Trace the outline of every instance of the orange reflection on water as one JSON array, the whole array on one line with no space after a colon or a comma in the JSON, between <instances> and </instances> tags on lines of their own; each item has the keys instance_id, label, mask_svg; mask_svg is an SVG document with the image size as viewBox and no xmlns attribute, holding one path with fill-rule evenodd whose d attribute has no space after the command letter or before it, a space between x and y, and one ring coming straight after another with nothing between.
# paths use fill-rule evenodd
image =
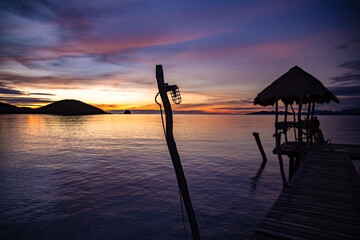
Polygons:
<instances>
[{"instance_id":1,"label":"orange reflection on water","mask_svg":"<svg viewBox=\"0 0 360 240\"><path fill-rule=\"evenodd\" d=\"M40 115L36 115L30 114L31 115L27 115L27 117L26 122L29 128L35 128L44 127L45 123L45 121L44 116Z\"/></svg>"}]
</instances>

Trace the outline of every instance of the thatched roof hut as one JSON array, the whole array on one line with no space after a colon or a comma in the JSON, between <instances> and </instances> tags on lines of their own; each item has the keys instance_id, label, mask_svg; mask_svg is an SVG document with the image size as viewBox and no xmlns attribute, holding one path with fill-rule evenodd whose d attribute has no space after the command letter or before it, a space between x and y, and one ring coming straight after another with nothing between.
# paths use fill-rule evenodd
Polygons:
<instances>
[{"instance_id":1,"label":"thatched roof hut","mask_svg":"<svg viewBox=\"0 0 360 240\"><path fill-rule=\"evenodd\" d=\"M314 102L319 103L327 103L333 101L339 104L339 101L334 94L327 89L319 80L299 67L295 66L286 73L280 77L276 80L270 85L257 95L254 101L255 106L257 104L264 106L274 105L279 99L286 104L293 104L294 102L299 103L301 99L303 104L304 103Z\"/></svg>"}]
</instances>

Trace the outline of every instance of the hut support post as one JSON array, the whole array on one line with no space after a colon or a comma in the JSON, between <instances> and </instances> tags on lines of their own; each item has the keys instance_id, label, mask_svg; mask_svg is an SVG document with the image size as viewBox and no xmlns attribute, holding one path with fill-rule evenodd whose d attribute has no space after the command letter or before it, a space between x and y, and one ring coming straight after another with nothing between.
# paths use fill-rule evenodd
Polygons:
<instances>
[{"instance_id":1,"label":"hut support post","mask_svg":"<svg viewBox=\"0 0 360 240\"><path fill-rule=\"evenodd\" d=\"M275 134L279 133L278 132L278 99L276 102L276 108L275 123Z\"/></svg>"},{"instance_id":2,"label":"hut support post","mask_svg":"<svg viewBox=\"0 0 360 240\"><path fill-rule=\"evenodd\" d=\"M262 156L263 160L262 165L266 164L267 160L267 157L266 156L260 140L259 133L255 132L253 132L253 136L254 136L258 147Z\"/></svg>"},{"instance_id":3,"label":"hut support post","mask_svg":"<svg viewBox=\"0 0 360 240\"><path fill-rule=\"evenodd\" d=\"M301 150L302 142L302 132L301 115L302 111L303 97L301 96L300 98L298 112L298 138L299 142L298 140L300 150Z\"/></svg>"},{"instance_id":4,"label":"hut support post","mask_svg":"<svg viewBox=\"0 0 360 240\"><path fill-rule=\"evenodd\" d=\"M311 124L313 122L314 116L315 106L315 102L312 103L311 118ZM310 138L311 145L313 143L313 139L314 137L312 132Z\"/></svg>"},{"instance_id":5,"label":"hut support post","mask_svg":"<svg viewBox=\"0 0 360 240\"><path fill-rule=\"evenodd\" d=\"M311 120L313 120L314 116L315 107L315 103L314 101L312 105L312 109L311 112L312 110L311 115Z\"/></svg>"},{"instance_id":6,"label":"hut support post","mask_svg":"<svg viewBox=\"0 0 360 240\"><path fill-rule=\"evenodd\" d=\"M311 108L312 103L310 102L308 103L307 116L307 120L309 120Z\"/></svg>"},{"instance_id":7,"label":"hut support post","mask_svg":"<svg viewBox=\"0 0 360 240\"><path fill-rule=\"evenodd\" d=\"M310 117L311 106L311 102L309 102L308 105L307 113L307 117L306 122L307 122L306 127L306 139L308 144L310 141L311 135L310 137L311 131L310 127L311 127L309 116Z\"/></svg>"},{"instance_id":8,"label":"hut support post","mask_svg":"<svg viewBox=\"0 0 360 240\"><path fill-rule=\"evenodd\" d=\"M281 140L281 135L282 134L278 133L276 135L276 143L277 153L279 161L280 170L282 179L283 185L284 188L288 186L288 182L287 182L284 169L283 160L281 153L281 148L280 144Z\"/></svg>"},{"instance_id":9,"label":"hut support post","mask_svg":"<svg viewBox=\"0 0 360 240\"><path fill-rule=\"evenodd\" d=\"M285 142L288 142L287 131L287 119L288 109L288 105L286 102L285 106L285 110L284 121L284 131L283 129L285 137Z\"/></svg>"},{"instance_id":10,"label":"hut support post","mask_svg":"<svg viewBox=\"0 0 360 240\"><path fill-rule=\"evenodd\" d=\"M294 123L296 122L296 115L294 109L292 105L290 105L291 108L293 113ZM294 126L294 133L295 141L296 143L297 136L296 132L296 128Z\"/></svg>"},{"instance_id":11,"label":"hut support post","mask_svg":"<svg viewBox=\"0 0 360 240\"><path fill-rule=\"evenodd\" d=\"M294 156L289 156L289 178L290 180L292 176L295 171L295 161Z\"/></svg>"},{"instance_id":12,"label":"hut support post","mask_svg":"<svg viewBox=\"0 0 360 240\"><path fill-rule=\"evenodd\" d=\"M173 164L177 179L178 184L182 195L192 233L193 240L200 240L200 235L199 230L194 211L192 205L185 176L177 149L174 138L173 133L173 122L171 105L168 98L167 93L169 87L170 86L164 83L164 78L162 65L156 65L156 75L158 86L159 92L165 109L166 121L166 140L169 150Z\"/></svg>"}]
</instances>

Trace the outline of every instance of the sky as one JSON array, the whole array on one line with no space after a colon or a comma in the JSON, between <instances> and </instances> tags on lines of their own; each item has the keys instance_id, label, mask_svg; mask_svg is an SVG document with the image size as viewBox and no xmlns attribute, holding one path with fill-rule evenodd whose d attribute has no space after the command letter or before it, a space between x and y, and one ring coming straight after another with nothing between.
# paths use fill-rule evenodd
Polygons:
<instances>
[{"instance_id":1,"label":"sky","mask_svg":"<svg viewBox=\"0 0 360 240\"><path fill-rule=\"evenodd\" d=\"M317 78L339 98L341 104L323 104L320 109L336 110L360 107L360 2L348 0L291 0L220 1L208 0L204 1L184 0L180 1L94 0L1 0L0 5L0 101L20 106L37 107L62 99L76 99L107 110L156 110L159 106L153 101L158 90L154 71L156 64L163 64L165 82L178 85L182 96L182 103L173 107L177 112L202 113L239 114L269 109L254 105L253 101L257 94L296 64Z\"/></svg>"}]
</instances>

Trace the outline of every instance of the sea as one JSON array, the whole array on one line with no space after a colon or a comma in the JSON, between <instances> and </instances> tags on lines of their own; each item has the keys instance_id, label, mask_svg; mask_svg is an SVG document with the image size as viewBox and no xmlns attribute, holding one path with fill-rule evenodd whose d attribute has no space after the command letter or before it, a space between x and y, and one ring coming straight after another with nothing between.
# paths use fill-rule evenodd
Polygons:
<instances>
[{"instance_id":1,"label":"sea","mask_svg":"<svg viewBox=\"0 0 360 240\"><path fill-rule=\"evenodd\" d=\"M80 239L151 239L191 239L191 233L185 209L181 203L176 177L164 136L160 115L118 114L79 116L25 115L0 115L0 239ZM282 188L278 159L272 152L274 145L274 116L258 115L186 115L176 114L174 118L174 136L187 181L192 202L202 239L248 239L276 200ZM319 116L320 126L326 139L334 143L360 144L360 116ZM268 161L265 167L261 168L262 158L253 136L253 132L259 133ZM285 169L289 161L285 157Z\"/></svg>"}]
</instances>

